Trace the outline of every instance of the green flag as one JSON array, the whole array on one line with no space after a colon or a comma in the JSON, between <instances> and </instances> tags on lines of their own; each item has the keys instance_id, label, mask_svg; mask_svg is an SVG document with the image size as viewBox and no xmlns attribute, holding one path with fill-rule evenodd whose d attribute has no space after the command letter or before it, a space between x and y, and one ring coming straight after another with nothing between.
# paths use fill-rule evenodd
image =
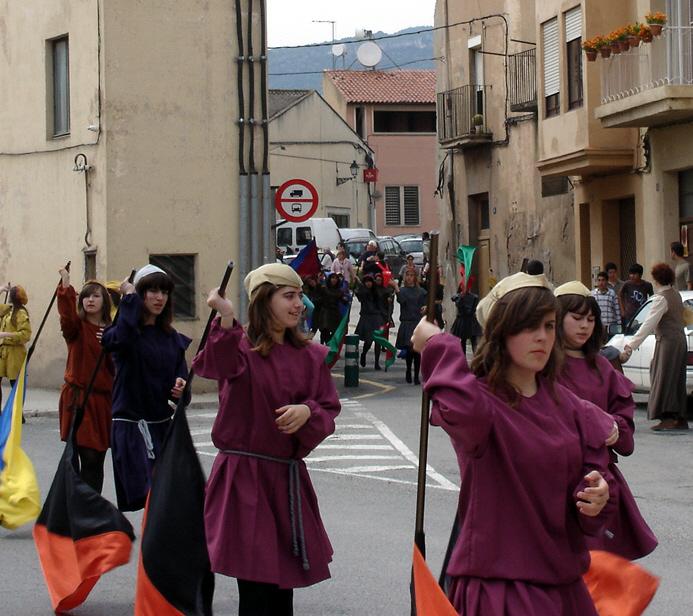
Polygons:
<instances>
[{"instance_id":1,"label":"green flag","mask_svg":"<svg viewBox=\"0 0 693 616\"><path fill-rule=\"evenodd\" d=\"M350 317L351 303L350 303L347 311L332 337L327 344L329 351L326 357L326 362L328 367L332 368L340 356L345 337L348 331L348 326Z\"/></svg>"},{"instance_id":2,"label":"green flag","mask_svg":"<svg viewBox=\"0 0 693 616\"><path fill-rule=\"evenodd\" d=\"M465 272L465 279L468 280L471 274L471 270L474 256L476 249L474 246L460 245L457 251L457 260L464 264Z\"/></svg>"},{"instance_id":3,"label":"green flag","mask_svg":"<svg viewBox=\"0 0 693 616\"><path fill-rule=\"evenodd\" d=\"M390 368L395 362L397 350L385 337L385 332L383 327L373 333L373 340L378 344L385 349L386 353L385 366L386 370Z\"/></svg>"}]
</instances>

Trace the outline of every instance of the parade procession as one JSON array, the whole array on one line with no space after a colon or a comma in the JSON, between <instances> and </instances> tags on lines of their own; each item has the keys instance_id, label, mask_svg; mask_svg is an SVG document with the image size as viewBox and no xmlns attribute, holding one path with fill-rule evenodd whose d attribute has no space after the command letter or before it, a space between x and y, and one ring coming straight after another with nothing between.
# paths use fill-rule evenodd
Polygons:
<instances>
[{"instance_id":1,"label":"parade procession","mask_svg":"<svg viewBox=\"0 0 693 616\"><path fill-rule=\"evenodd\" d=\"M193 0L177 3L89 0L0 0L0 342L0 615L171 616L681 616L693 613L688 577L693 540L686 528L693 502L688 466L693 444L693 145L693 5L682 0L627 0L609 5L582 0L313 2L309 0Z\"/></svg>"}]
</instances>

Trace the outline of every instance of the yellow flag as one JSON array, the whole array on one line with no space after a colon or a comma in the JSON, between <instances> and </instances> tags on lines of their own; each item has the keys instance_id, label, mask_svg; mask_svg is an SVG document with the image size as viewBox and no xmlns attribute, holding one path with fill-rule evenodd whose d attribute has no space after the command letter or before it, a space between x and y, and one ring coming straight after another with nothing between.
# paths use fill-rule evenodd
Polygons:
<instances>
[{"instance_id":1,"label":"yellow flag","mask_svg":"<svg viewBox=\"0 0 693 616\"><path fill-rule=\"evenodd\" d=\"M0 416L0 525L9 529L14 529L37 518L41 508L39 491L36 476L32 463L21 447L23 401L24 397L26 361L25 362Z\"/></svg>"}]
</instances>

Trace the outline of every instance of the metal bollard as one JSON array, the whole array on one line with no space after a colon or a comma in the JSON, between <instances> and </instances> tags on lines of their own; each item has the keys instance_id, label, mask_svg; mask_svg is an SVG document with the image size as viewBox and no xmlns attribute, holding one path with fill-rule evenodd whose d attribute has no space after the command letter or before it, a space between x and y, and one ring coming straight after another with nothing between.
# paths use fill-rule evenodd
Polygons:
<instances>
[{"instance_id":1,"label":"metal bollard","mask_svg":"<svg viewBox=\"0 0 693 616\"><path fill-rule=\"evenodd\" d=\"M358 362L359 354L359 337L356 335L347 335L345 338L345 358L344 381L344 387L359 387L359 366Z\"/></svg>"}]
</instances>

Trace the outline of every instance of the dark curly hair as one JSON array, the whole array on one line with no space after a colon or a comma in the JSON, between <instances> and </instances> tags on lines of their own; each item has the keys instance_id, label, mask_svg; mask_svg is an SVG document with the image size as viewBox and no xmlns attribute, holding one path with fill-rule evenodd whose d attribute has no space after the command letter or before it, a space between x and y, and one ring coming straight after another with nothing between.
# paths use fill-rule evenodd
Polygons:
<instances>
[{"instance_id":1,"label":"dark curly hair","mask_svg":"<svg viewBox=\"0 0 693 616\"><path fill-rule=\"evenodd\" d=\"M672 285L675 279L675 274L672 268L667 263L658 263L653 266L651 273L654 280L661 286Z\"/></svg>"}]
</instances>

